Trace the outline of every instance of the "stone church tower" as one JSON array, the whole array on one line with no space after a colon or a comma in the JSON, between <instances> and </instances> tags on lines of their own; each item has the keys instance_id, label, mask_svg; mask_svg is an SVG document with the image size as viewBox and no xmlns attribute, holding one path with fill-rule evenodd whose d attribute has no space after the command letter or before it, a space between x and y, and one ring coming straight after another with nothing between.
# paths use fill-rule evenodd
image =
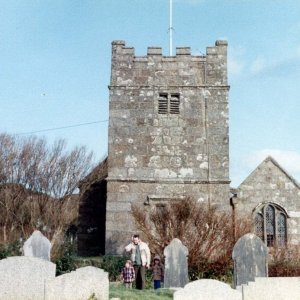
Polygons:
<instances>
[{"instance_id":1,"label":"stone church tower","mask_svg":"<svg viewBox=\"0 0 300 300\"><path fill-rule=\"evenodd\" d=\"M79 185L80 195L78 230L78 254L84 256L122 253L124 245L135 230L130 212L132 202L146 208L153 206L161 206L169 201L182 199L189 197L216 207L221 210L231 211L234 220L250 218L253 222L253 232L263 240L268 247L278 246L283 248L288 243L300 245L300 185L272 157L268 157L235 189L230 189L229 170L228 102L227 61L227 41L217 41L214 47L208 47L204 56L192 56L189 48L176 48L176 56L163 56L161 48L149 47L147 55L140 57L135 56L133 48L126 47L124 41L113 41L112 46L112 68L111 72L109 112L109 147L108 158L98 165Z\"/></svg>"},{"instance_id":2,"label":"stone church tower","mask_svg":"<svg viewBox=\"0 0 300 300\"><path fill-rule=\"evenodd\" d=\"M190 47L176 48L176 56L163 56L161 48L149 47L146 56L136 57L133 48L126 47L124 41L113 41L112 46L112 63L110 88L109 119L109 139L106 216L106 254L122 252L124 244L135 230L130 213L131 203L137 203L141 205L160 205L173 199L181 199L188 197L217 206L223 209L230 209L229 200L229 157L228 112L227 51L227 41L217 41L213 47L208 47L204 56L191 55Z\"/></svg>"}]
</instances>

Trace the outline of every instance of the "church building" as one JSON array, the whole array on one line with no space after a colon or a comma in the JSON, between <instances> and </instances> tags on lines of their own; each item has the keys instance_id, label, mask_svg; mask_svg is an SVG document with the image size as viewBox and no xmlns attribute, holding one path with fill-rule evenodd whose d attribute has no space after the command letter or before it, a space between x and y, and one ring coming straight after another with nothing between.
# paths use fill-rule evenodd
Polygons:
<instances>
[{"instance_id":1,"label":"church building","mask_svg":"<svg viewBox=\"0 0 300 300\"><path fill-rule=\"evenodd\" d=\"M289 240L295 243L299 241L300 227L300 189L298 183L282 169L274 159L269 157L236 189L230 189L229 164L229 131L228 98L229 88L227 74L227 41L219 40L211 47L207 47L205 55L192 55L189 47L177 47L175 56L163 56L161 47L149 47L145 56L135 56L135 48L127 47L124 41L113 41L112 46L111 79L109 87L109 125L108 158L80 183L80 196L78 246L78 255L122 254L124 245L135 231L134 224L130 212L133 203L143 206L160 206L169 201L176 199L192 198L214 206L221 210L230 211L235 215L252 217L255 222L254 230L270 247L276 242L282 246Z\"/></svg>"}]
</instances>

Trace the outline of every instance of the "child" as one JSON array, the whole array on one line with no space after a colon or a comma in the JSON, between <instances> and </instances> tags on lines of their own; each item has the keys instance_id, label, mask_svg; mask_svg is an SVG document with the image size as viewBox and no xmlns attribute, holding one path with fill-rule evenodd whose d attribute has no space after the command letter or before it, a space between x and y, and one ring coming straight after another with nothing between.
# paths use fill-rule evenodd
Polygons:
<instances>
[{"instance_id":1,"label":"child","mask_svg":"<svg viewBox=\"0 0 300 300\"><path fill-rule=\"evenodd\" d=\"M160 257L157 255L156 255L153 260L153 264L151 268L153 272L154 288L155 289L159 289L161 286L161 282L163 282L164 274L164 267L160 260Z\"/></svg>"},{"instance_id":2,"label":"child","mask_svg":"<svg viewBox=\"0 0 300 300\"><path fill-rule=\"evenodd\" d=\"M126 288L132 288L132 283L135 279L135 272L133 267L132 264L131 260L127 260L125 264L125 266L122 270L121 275L122 280Z\"/></svg>"}]
</instances>

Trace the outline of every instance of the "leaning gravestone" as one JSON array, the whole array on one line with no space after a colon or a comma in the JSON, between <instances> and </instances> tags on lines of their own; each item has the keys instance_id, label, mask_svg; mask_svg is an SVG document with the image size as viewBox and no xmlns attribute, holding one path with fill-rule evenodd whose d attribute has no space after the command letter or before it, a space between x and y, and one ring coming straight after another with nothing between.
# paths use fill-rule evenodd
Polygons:
<instances>
[{"instance_id":1,"label":"leaning gravestone","mask_svg":"<svg viewBox=\"0 0 300 300\"><path fill-rule=\"evenodd\" d=\"M242 284L246 284L250 281L254 281L256 277L267 277L268 275L267 258L268 260L268 247L264 244L260 238L253 234L249 233L241 237L236 243L233 249L232 257L234 261L234 286L237 287L241 286Z\"/></svg>"},{"instance_id":2,"label":"leaning gravestone","mask_svg":"<svg viewBox=\"0 0 300 300\"><path fill-rule=\"evenodd\" d=\"M50 255L51 245L50 241L39 231L37 230L33 232L33 233L26 241L24 244L23 249L24 256L35 257L44 259L50 261Z\"/></svg>"},{"instance_id":3,"label":"leaning gravestone","mask_svg":"<svg viewBox=\"0 0 300 300\"><path fill-rule=\"evenodd\" d=\"M26 300L44 300L44 284L45 280L55 279L56 264L39 258L20 256L16 257L11 257L1 260L0 261L0 300L15 300L19 299Z\"/></svg>"},{"instance_id":4,"label":"leaning gravestone","mask_svg":"<svg viewBox=\"0 0 300 300\"><path fill-rule=\"evenodd\" d=\"M165 261L164 288L177 287L184 287L188 282L188 265L187 261L188 251L187 247L185 247L179 239L175 238L171 242L164 250Z\"/></svg>"},{"instance_id":5,"label":"leaning gravestone","mask_svg":"<svg viewBox=\"0 0 300 300\"><path fill-rule=\"evenodd\" d=\"M95 299L100 300L109 300L109 286L108 273L101 269L90 266L80 268L73 272L61 275L52 280L47 280L45 284L45 300L52 300L56 299L63 300L78 300L89 299L93 295Z\"/></svg>"},{"instance_id":6,"label":"leaning gravestone","mask_svg":"<svg viewBox=\"0 0 300 300\"><path fill-rule=\"evenodd\" d=\"M231 288L228 284L216 280L210 279L200 279L202 280L197 280L187 284L184 288L176 291L173 296L173 300L232 300L242 300L242 294L241 292Z\"/></svg>"}]
</instances>

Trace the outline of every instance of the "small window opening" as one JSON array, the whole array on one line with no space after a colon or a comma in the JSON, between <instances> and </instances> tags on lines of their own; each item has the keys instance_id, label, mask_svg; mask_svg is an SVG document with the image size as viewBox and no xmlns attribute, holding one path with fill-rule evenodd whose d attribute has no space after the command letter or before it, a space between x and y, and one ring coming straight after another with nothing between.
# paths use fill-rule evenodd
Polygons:
<instances>
[{"instance_id":1,"label":"small window opening","mask_svg":"<svg viewBox=\"0 0 300 300\"><path fill-rule=\"evenodd\" d=\"M171 94L165 93L161 93L159 94L158 105L158 113L161 114L179 114L180 112L180 98L179 94Z\"/></svg>"},{"instance_id":2,"label":"small window opening","mask_svg":"<svg viewBox=\"0 0 300 300\"><path fill-rule=\"evenodd\" d=\"M159 97L158 110L159 114L167 114L168 112L168 94L160 94Z\"/></svg>"},{"instance_id":3,"label":"small window opening","mask_svg":"<svg viewBox=\"0 0 300 300\"><path fill-rule=\"evenodd\" d=\"M177 94L171 94L170 103L170 114L179 114L179 104L180 106L179 95Z\"/></svg>"}]
</instances>

